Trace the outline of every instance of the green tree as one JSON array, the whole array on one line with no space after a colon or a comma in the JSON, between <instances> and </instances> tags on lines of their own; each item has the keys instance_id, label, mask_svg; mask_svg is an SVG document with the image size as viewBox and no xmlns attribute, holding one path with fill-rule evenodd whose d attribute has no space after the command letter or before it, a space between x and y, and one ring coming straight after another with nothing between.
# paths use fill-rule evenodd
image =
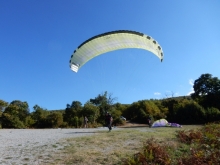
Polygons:
<instances>
[{"instance_id":1,"label":"green tree","mask_svg":"<svg viewBox=\"0 0 220 165\"><path fill-rule=\"evenodd\" d=\"M111 124L116 125L121 125L126 121L124 121L120 118L122 115L122 110L121 112L118 108L117 110L115 106L113 106L112 110L113 108L111 116L113 117L113 123Z\"/></svg>"},{"instance_id":2,"label":"green tree","mask_svg":"<svg viewBox=\"0 0 220 165\"><path fill-rule=\"evenodd\" d=\"M162 113L161 112L157 105L153 102L155 101L147 100L140 100L140 101L132 103L126 110L125 114L129 120L142 123L147 123L147 118L150 116L154 118L161 118Z\"/></svg>"},{"instance_id":3,"label":"green tree","mask_svg":"<svg viewBox=\"0 0 220 165\"><path fill-rule=\"evenodd\" d=\"M82 112L81 113L82 109L82 105L81 102L77 101L73 101L71 105L67 104L67 106L63 115L64 121L68 123L69 126L74 126L75 124L75 122L73 122L73 118L76 117L80 116Z\"/></svg>"},{"instance_id":4,"label":"green tree","mask_svg":"<svg viewBox=\"0 0 220 165\"><path fill-rule=\"evenodd\" d=\"M113 109L114 111L113 107L114 101L117 99L112 97L112 94L108 94L106 90L104 93L105 94L100 94L96 97L94 98L96 99L90 99L90 102L96 106L99 107L100 113L100 115L98 119L96 120L100 123L104 124L105 122L105 116L106 112L108 112L112 113Z\"/></svg>"},{"instance_id":5,"label":"green tree","mask_svg":"<svg viewBox=\"0 0 220 165\"><path fill-rule=\"evenodd\" d=\"M193 87L195 92L191 94L192 98L195 100L204 107L206 108L210 107L214 107L219 109L220 111L220 80L216 77L212 77L212 75L207 73L208 74L203 74L196 80L195 81Z\"/></svg>"},{"instance_id":6,"label":"green tree","mask_svg":"<svg viewBox=\"0 0 220 165\"><path fill-rule=\"evenodd\" d=\"M19 115L19 110L20 110L18 106L11 104L7 107L6 107L2 115L2 127L5 128L25 128L25 127L24 123L20 120Z\"/></svg>"},{"instance_id":7,"label":"green tree","mask_svg":"<svg viewBox=\"0 0 220 165\"><path fill-rule=\"evenodd\" d=\"M37 128L44 128L49 127L48 123L47 122L47 116L51 113L46 110L37 105L36 104L33 108L34 110L32 114L31 113L32 118L34 121L34 126Z\"/></svg>"},{"instance_id":8,"label":"green tree","mask_svg":"<svg viewBox=\"0 0 220 165\"><path fill-rule=\"evenodd\" d=\"M71 121L72 126L75 126L73 127L78 128L80 124L79 121L80 123L78 116L74 116L72 119L72 123Z\"/></svg>"},{"instance_id":9,"label":"green tree","mask_svg":"<svg viewBox=\"0 0 220 165\"><path fill-rule=\"evenodd\" d=\"M18 116L20 120L24 123L25 123L26 117L29 116L30 112L29 114L29 106L27 102L23 102L19 100L15 100L11 102L10 105L14 105L18 107Z\"/></svg>"},{"instance_id":10,"label":"green tree","mask_svg":"<svg viewBox=\"0 0 220 165\"><path fill-rule=\"evenodd\" d=\"M177 103L174 108L175 113L175 117L173 122L176 122L182 124L201 124L205 123L205 111L203 107L196 102L192 100L183 99L178 101L178 105Z\"/></svg>"},{"instance_id":11,"label":"green tree","mask_svg":"<svg viewBox=\"0 0 220 165\"><path fill-rule=\"evenodd\" d=\"M61 126L63 123L63 118L62 113L58 112L51 112L47 117L47 122L49 126L49 127L53 128L57 128Z\"/></svg>"},{"instance_id":12,"label":"green tree","mask_svg":"<svg viewBox=\"0 0 220 165\"><path fill-rule=\"evenodd\" d=\"M127 116L126 117L124 113L129 106L130 105L126 104L117 103L112 106L117 110L121 112L121 115L125 116L126 118Z\"/></svg>"},{"instance_id":13,"label":"green tree","mask_svg":"<svg viewBox=\"0 0 220 165\"><path fill-rule=\"evenodd\" d=\"M176 118L175 120L176 116L174 115L176 115L175 106L178 105L178 100L173 98L166 98L168 99L163 99L161 104L164 105L162 106L168 109L167 118L167 120L170 122L175 122Z\"/></svg>"},{"instance_id":14,"label":"green tree","mask_svg":"<svg viewBox=\"0 0 220 165\"><path fill-rule=\"evenodd\" d=\"M2 114L7 106L8 106L8 103L2 100L0 100L0 128L2 128Z\"/></svg>"},{"instance_id":15,"label":"green tree","mask_svg":"<svg viewBox=\"0 0 220 165\"><path fill-rule=\"evenodd\" d=\"M25 123L26 119L29 115L29 107L27 102L23 102L18 100L14 100L5 108L3 113L2 116L2 126L5 128L23 128L25 127Z\"/></svg>"},{"instance_id":16,"label":"green tree","mask_svg":"<svg viewBox=\"0 0 220 165\"><path fill-rule=\"evenodd\" d=\"M100 114L99 109L98 107L94 105L90 102L86 102L84 105L82 112L82 114L81 114L84 118L84 116L88 116L87 117L89 121L90 122L94 124L95 124Z\"/></svg>"},{"instance_id":17,"label":"green tree","mask_svg":"<svg viewBox=\"0 0 220 165\"><path fill-rule=\"evenodd\" d=\"M0 100L0 113L3 113L4 109L8 106L8 103L2 100Z\"/></svg>"},{"instance_id":18,"label":"green tree","mask_svg":"<svg viewBox=\"0 0 220 165\"><path fill-rule=\"evenodd\" d=\"M160 112L157 117L158 118L167 118L167 116L168 112L169 112L167 107L164 106L162 101L160 100L155 100L151 99L152 103L153 101L155 105L159 108Z\"/></svg>"},{"instance_id":19,"label":"green tree","mask_svg":"<svg viewBox=\"0 0 220 165\"><path fill-rule=\"evenodd\" d=\"M205 112L205 115L206 123L211 122L213 122L220 121L220 113L219 109L212 107L208 108L207 108Z\"/></svg>"},{"instance_id":20,"label":"green tree","mask_svg":"<svg viewBox=\"0 0 220 165\"><path fill-rule=\"evenodd\" d=\"M31 117L31 115L27 116L25 120L25 124L26 128L33 128L35 123L34 119Z\"/></svg>"}]
</instances>

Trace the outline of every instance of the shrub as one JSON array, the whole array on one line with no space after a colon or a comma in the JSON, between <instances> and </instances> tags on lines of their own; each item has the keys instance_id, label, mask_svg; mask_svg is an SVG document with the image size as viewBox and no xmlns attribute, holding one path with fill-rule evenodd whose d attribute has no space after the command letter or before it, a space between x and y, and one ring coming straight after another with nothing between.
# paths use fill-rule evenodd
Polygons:
<instances>
[{"instance_id":1,"label":"shrub","mask_svg":"<svg viewBox=\"0 0 220 165\"><path fill-rule=\"evenodd\" d=\"M211 107L212 108L207 108L205 112L206 114L206 122L210 122L219 121L220 119L220 112L217 108Z\"/></svg>"},{"instance_id":2,"label":"shrub","mask_svg":"<svg viewBox=\"0 0 220 165\"><path fill-rule=\"evenodd\" d=\"M148 141L147 139L145 146L143 147L143 151L136 154L132 157L126 160L124 160L124 165L134 165L138 164L145 165L149 164L154 165L158 164L163 165L169 165L171 164L171 160L169 157L169 155L166 150L167 150L167 147L162 145L159 145L155 139L149 139Z\"/></svg>"},{"instance_id":3,"label":"shrub","mask_svg":"<svg viewBox=\"0 0 220 165\"><path fill-rule=\"evenodd\" d=\"M184 143L191 144L190 153L192 153L188 156L183 157L179 160L179 164L186 164L201 165L199 164L215 165L220 164L220 156L219 158L220 152L220 124L211 123L204 126L204 127L197 131L193 131L191 130L187 132L181 131L178 132L177 137L179 137L180 141Z\"/></svg>"},{"instance_id":4,"label":"shrub","mask_svg":"<svg viewBox=\"0 0 220 165\"><path fill-rule=\"evenodd\" d=\"M177 146L170 146L163 142L159 144L157 140L151 139L147 140L147 141L144 145L143 150L132 156L127 159L123 160L123 165L154 165L158 164L163 165L171 165L169 164L180 165L219 165L220 163L220 123L209 123L200 129L196 130L190 130L186 131L186 130L177 131L176 137L179 142Z\"/></svg>"}]
</instances>

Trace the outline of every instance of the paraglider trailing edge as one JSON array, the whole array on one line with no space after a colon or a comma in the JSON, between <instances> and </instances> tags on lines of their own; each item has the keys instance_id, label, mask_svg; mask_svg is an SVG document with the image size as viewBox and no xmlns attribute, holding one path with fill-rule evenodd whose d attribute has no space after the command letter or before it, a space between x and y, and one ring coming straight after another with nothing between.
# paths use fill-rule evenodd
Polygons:
<instances>
[{"instance_id":1,"label":"paraglider trailing edge","mask_svg":"<svg viewBox=\"0 0 220 165\"><path fill-rule=\"evenodd\" d=\"M158 43L158 42L151 37L142 33L134 31L126 30L116 30L118 31L113 31L97 35L85 41L76 48L70 58L69 65L72 71L76 72L87 62L97 56L112 51L121 49L134 48L143 49L151 52L158 57L161 61L162 63L164 57L162 48Z\"/></svg>"}]
</instances>

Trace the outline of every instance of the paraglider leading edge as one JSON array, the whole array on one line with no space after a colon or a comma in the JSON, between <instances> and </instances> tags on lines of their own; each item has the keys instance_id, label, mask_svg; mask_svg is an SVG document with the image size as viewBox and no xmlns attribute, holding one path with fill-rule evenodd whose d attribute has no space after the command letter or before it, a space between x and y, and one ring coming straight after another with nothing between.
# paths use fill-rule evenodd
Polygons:
<instances>
[{"instance_id":1,"label":"paraglider leading edge","mask_svg":"<svg viewBox=\"0 0 220 165\"><path fill-rule=\"evenodd\" d=\"M162 48L161 47L156 40L149 36L139 32L127 30L116 30L118 31L113 31L97 35L88 39L78 46L74 51L69 62L70 67L72 71L77 72L78 72L79 68L81 67L87 62L93 58L104 53L120 49L133 48L143 49L147 50L151 52L158 57L161 61L162 63L164 57Z\"/></svg>"}]
</instances>

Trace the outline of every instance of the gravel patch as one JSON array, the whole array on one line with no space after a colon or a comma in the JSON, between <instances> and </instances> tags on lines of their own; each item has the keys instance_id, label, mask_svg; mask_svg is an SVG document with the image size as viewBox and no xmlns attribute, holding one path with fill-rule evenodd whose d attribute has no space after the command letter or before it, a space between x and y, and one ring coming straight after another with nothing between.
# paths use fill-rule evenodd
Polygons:
<instances>
[{"instance_id":1,"label":"gravel patch","mask_svg":"<svg viewBox=\"0 0 220 165\"><path fill-rule=\"evenodd\" d=\"M108 129L104 127L99 128L79 129L20 129L0 129L0 165L18 165L25 164L29 165L29 164L33 165L38 164L53 164L52 153L55 153L64 147L66 147L62 143L62 139L78 137L85 136L94 135L96 132L105 130L108 131ZM119 128L113 128L116 129L121 129Z\"/></svg>"},{"instance_id":2,"label":"gravel patch","mask_svg":"<svg viewBox=\"0 0 220 165\"><path fill-rule=\"evenodd\" d=\"M100 131L104 131L108 132L108 127L100 127L98 128L64 129L59 128L57 129L0 129L0 165L36 165L55 164L56 160L60 163L59 159L63 157L62 156L60 150L69 145L65 143L61 143L66 140L64 139L86 136L94 135ZM150 132L154 130L144 127L135 127L133 128L127 128L130 129L137 129L140 131L145 131ZM128 129L124 128L114 127L113 130ZM54 155L58 155L57 157Z\"/></svg>"}]
</instances>

